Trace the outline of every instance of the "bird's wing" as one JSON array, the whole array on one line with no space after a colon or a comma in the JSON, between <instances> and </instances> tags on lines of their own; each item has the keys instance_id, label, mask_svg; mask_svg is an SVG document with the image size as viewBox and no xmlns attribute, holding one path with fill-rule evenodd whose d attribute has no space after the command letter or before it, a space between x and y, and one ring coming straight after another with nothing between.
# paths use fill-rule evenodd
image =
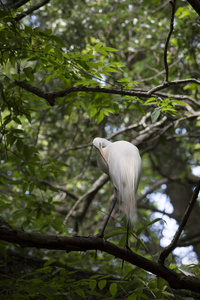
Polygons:
<instances>
[{"instance_id":1,"label":"bird's wing","mask_svg":"<svg viewBox=\"0 0 200 300\"><path fill-rule=\"evenodd\" d=\"M141 159L137 148L132 145L128 143L123 143L125 144L119 142L119 144L113 143L110 149L107 160L109 167L109 174L123 201L124 208L124 212L126 213L128 219L132 220L136 212L136 192L138 187L141 171Z\"/></svg>"}]
</instances>

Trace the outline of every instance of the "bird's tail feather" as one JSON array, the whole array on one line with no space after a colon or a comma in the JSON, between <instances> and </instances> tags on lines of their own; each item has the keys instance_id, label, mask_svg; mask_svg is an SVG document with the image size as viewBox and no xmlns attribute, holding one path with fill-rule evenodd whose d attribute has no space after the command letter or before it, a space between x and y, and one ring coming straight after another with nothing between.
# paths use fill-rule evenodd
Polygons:
<instances>
[{"instance_id":1,"label":"bird's tail feather","mask_svg":"<svg viewBox=\"0 0 200 300\"><path fill-rule=\"evenodd\" d=\"M127 182L124 182L122 186L122 190L118 192L120 192L123 202L124 213L126 214L127 220L128 221L129 219L130 225L133 225L135 223L137 214L137 207L136 194L139 182L140 175L139 173L135 171L138 170L138 165L132 164L134 165L129 165L129 167L124 169L127 170L127 169L132 172L133 176L128 176L124 177L127 178ZM131 167L131 171L130 169Z\"/></svg>"}]
</instances>

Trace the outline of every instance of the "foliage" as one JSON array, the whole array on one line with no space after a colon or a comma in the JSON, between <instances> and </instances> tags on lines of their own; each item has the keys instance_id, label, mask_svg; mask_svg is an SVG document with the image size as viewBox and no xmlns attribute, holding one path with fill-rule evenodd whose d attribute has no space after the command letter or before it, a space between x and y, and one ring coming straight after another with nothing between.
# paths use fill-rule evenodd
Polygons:
<instances>
[{"instance_id":1,"label":"foliage","mask_svg":"<svg viewBox=\"0 0 200 300\"><path fill-rule=\"evenodd\" d=\"M200 23L196 12L184 1L177 1L175 13L175 27L165 52L166 41L170 28L171 4L162 4L158 1L111 1L64 1L52 0L38 10L22 15L35 5L34 1L28 1L18 8L13 7L13 1L0 1L0 89L1 105L0 122L1 127L0 176L0 214L12 227L20 227L29 232L58 235L96 235L100 229L112 197L112 184L107 180L90 195L88 190L96 185L101 174L96 165L96 156L92 148L92 140L97 136L128 140L137 145L142 155L143 172L139 189L138 220L130 236L131 249L150 259L157 258L162 249L163 232L168 225L167 215L179 223L198 179L191 170L199 165L199 114L200 106L198 96L199 89L198 72L200 56L198 36ZM177 296L165 280L127 263L122 270L120 261L112 259L108 253L98 253L96 261L93 252L68 254L49 250L20 250L18 246L1 243L1 249L5 256L8 249L48 260L39 267L35 266L30 270L23 266L23 272L11 278L9 273L1 277L1 294L8 299L55 299L95 299L181 299L188 295ZM197 205L192 217L195 222L189 222L180 240L180 247L192 245L194 251L188 259L186 267L173 253L170 267L178 269L181 263L181 269L199 276L199 265L195 263L200 258L198 227L199 206ZM123 247L126 235L126 221L121 217L120 203L106 231L106 238ZM154 200L157 194L162 200L168 195L174 208L174 213L163 212ZM64 93L54 99L55 103L49 98L43 96L60 92ZM52 264L56 261L65 264L66 260L71 269ZM32 90L20 86L16 81L31 85ZM168 61L169 74L167 79L164 58ZM70 209L82 197L80 203L74 211ZM72 87L79 88L69 92L62 92ZM68 214L67 226L63 223ZM81 268L86 273L79 273Z\"/></svg>"}]
</instances>

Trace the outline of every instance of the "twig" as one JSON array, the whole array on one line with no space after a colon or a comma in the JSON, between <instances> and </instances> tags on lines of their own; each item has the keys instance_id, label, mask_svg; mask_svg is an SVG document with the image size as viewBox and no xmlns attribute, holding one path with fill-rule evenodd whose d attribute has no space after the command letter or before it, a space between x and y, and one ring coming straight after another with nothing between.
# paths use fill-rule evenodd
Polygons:
<instances>
[{"instance_id":1,"label":"twig","mask_svg":"<svg viewBox=\"0 0 200 300\"><path fill-rule=\"evenodd\" d=\"M197 199L200 189L200 181L199 181L195 189L192 197L189 203L184 215L176 232L170 244L164 249L160 255L159 259L159 263L164 264L165 259L166 259L171 252L176 248L179 237L180 237L181 233L185 226L189 218L191 212Z\"/></svg>"},{"instance_id":2,"label":"twig","mask_svg":"<svg viewBox=\"0 0 200 300\"><path fill-rule=\"evenodd\" d=\"M169 2L172 6L172 13L171 17L170 28L167 38L165 45L164 52L164 57L165 73L165 77L164 82L168 82L168 69L167 56L167 52L170 38L172 34L174 27L174 20L175 8L175 4L176 0L172 0L174 1L169 1Z\"/></svg>"},{"instance_id":3,"label":"twig","mask_svg":"<svg viewBox=\"0 0 200 300\"><path fill-rule=\"evenodd\" d=\"M65 193L73 199L77 200L78 198L78 196L68 190L57 185L55 185L52 183L42 180L40 181L39 182L39 183L45 186L49 186L49 187L61 192Z\"/></svg>"},{"instance_id":4,"label":"twig","mask_svg":"<svg viewBox=\"0 0 200 300\"><path fill-rule=\"evenodd\" d=\"M84 200L92 195L93 198L94 196L103 185L108 181L109 177L105 174L103 174L96 180L91 188L75 202L75 203L65 218L63 224L66 225L69 218L72 214L78 205Z\"/></svg>"}]
</instances>

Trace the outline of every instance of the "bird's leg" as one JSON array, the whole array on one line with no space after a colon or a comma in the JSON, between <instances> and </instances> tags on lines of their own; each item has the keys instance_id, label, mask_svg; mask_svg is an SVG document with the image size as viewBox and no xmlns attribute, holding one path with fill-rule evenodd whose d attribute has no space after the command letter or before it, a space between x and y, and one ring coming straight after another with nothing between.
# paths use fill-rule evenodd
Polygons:
<instances>
[{"instance_id":1,"label":"bird's leg","mask_svg":"<svg viewBox=\"0 0 200 300\"><path fill-rule=\"evenodd\" d=\"M127 224L127 232L126 239L125 248L130 249L129 245L128 244L129 234L130 222L128 219Z\"/></svg>"},{"instance_id":2,"label":"bird's leg","mask_svg":"<svg viewBox=\"0 0 200 300\"><path fill-rule=\"evenodd\" d=\"M106 227L111 215L114 208L117 202L117 190L118 189L114 188L114 195L113 204L108 216L101 232L100 233L99 235L98 233L98 237L103 238L104 236L104 232Z\"/></svg>"},{"instance_id":3,"label":"bird's leg","mask_svg":"<svg viewBox=\"0 0 200 300\"><path fill-rule=\"evenodd\" d=\"M128 219L127 224L127 229L126 242L124 246L125 249L128 250L126 249L130 250L130 248L128 244L129 232L130 225L130 221ZM124 265L124 260L122 260L122 270Z\"/></svg>"}]
</instances>

